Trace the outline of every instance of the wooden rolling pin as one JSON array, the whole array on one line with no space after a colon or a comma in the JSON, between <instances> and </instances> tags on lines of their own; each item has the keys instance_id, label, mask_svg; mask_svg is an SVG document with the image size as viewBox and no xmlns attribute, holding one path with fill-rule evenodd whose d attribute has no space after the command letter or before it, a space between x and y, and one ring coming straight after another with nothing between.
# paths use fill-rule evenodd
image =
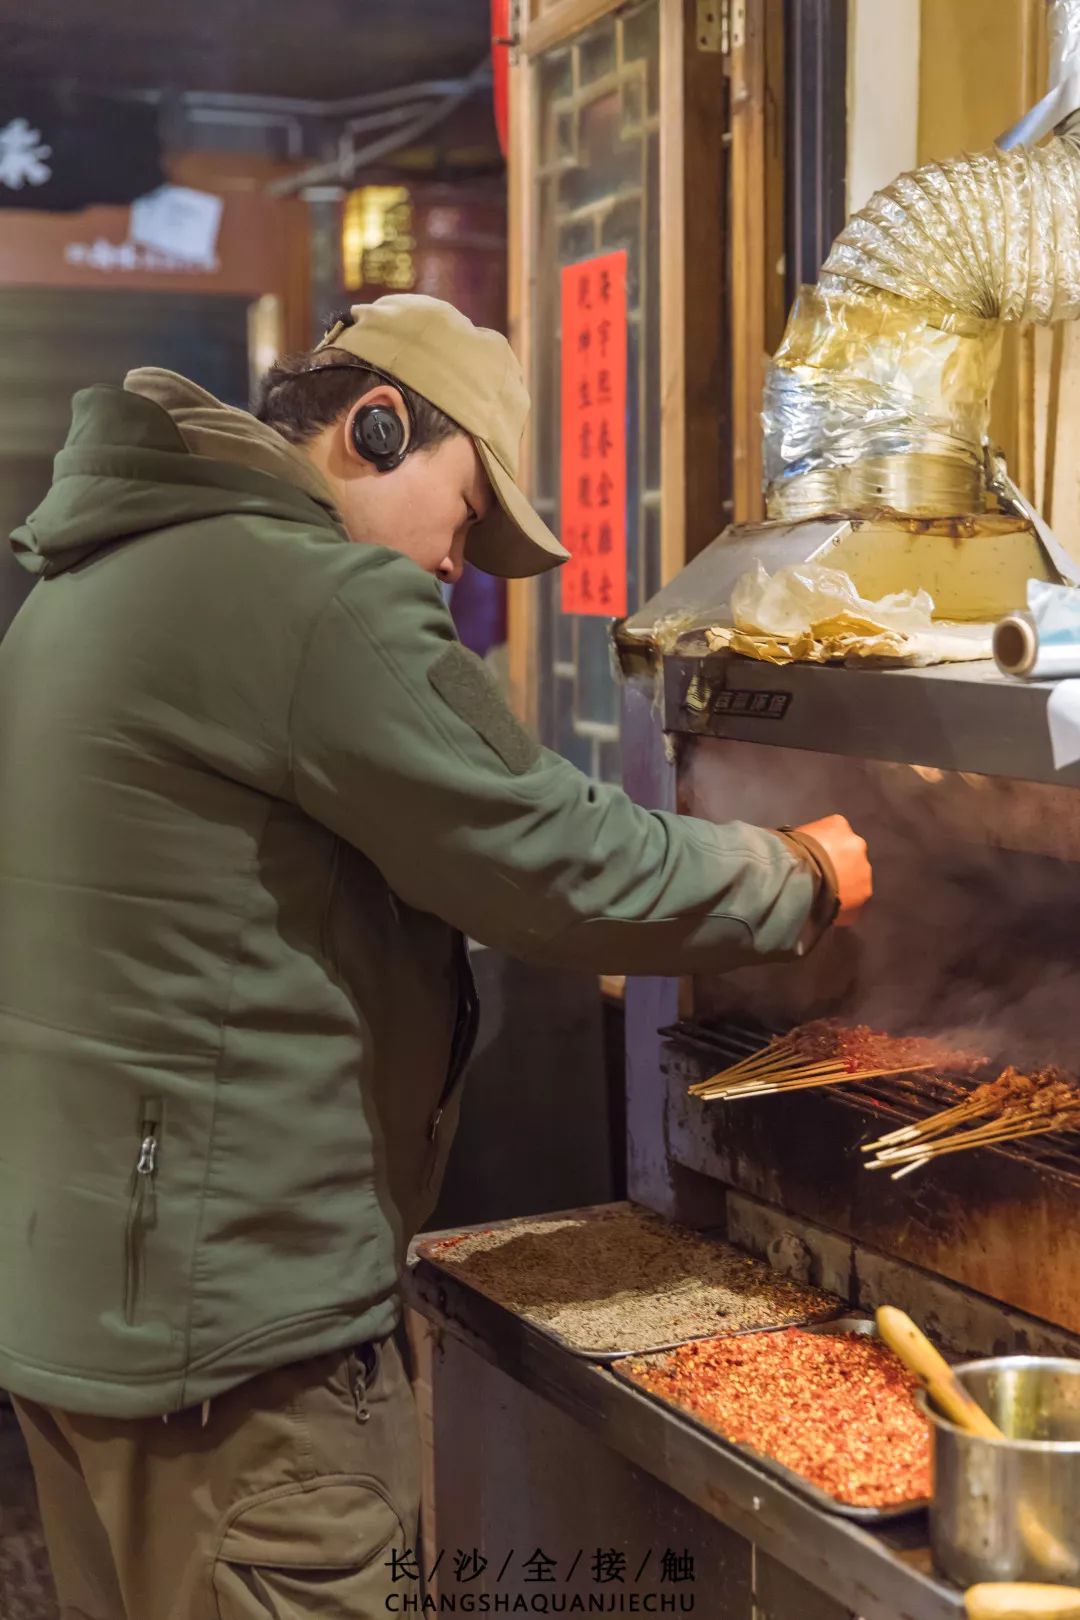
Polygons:
<instances>
[{"instance_id":1,"label":"wooden rolling pin","mask_svg":"<svg viewBox=\"0 0 1080 1620\"><path fill-rule=\"evenodd\" d=\"M898 1308L880 1307L875 1314L880 1337L917 1377L944 1415L965 1432L995 1440L1006 1440L1006 1436L966 1390L942 1356L910 1318ZM1075 1580L1080 1573L1076 1558L1037 1518L1030 1505L1022 1500L1017 1505L1019 1530L1029 1553L1041 1569L1065 1580ZM972 1588L971 1592L1061 1592L1069 1589L1009 1583L989 1583ZM1061 1610L1053 1608L1029 1608L1015 1613L1052 1620L1075 1615L1080 1620L1080 1611L1067 1607ZM981 1609L980 1620L1005 1620L1014 1610Z\"/></svg>"},{"instance_id":2,"label":"wooden rolling pin","mask_svg":"<svg viewBox=\"0 0 1080 1620\"><path fill-rule=\"evenodd\" d=\"M1080 1589L1060 1586L1017 1583L988 1583L974 1586L964 1595L968 1620L1080 1620Z\"/></svg>"}]
</instances>

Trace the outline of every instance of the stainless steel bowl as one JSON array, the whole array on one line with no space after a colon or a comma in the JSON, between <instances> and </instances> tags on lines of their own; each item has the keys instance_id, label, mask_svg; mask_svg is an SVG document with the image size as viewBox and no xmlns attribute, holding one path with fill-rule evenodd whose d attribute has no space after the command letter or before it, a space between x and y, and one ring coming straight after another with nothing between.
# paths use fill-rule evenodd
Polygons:
<instances>
[{"instance_id":1,"label":"stainless steel bowl","mask_svg":"<svg viewBox=\"0 0 1080 1620\"><path fill-rule=\"evenodd\" d=\"M1006 1436L1000 1441L969 1435L941 1416L926 1396L919 1397L932 1426L934 1444L934 1490L931 1511L931 1538L935 1562L942 1573L964 1587L981 1581L1075 1582L1080 1576L1080 1361L1031 1357L987 1359L955 1367L957 1376Z\"/></svg>"}]
</instances>

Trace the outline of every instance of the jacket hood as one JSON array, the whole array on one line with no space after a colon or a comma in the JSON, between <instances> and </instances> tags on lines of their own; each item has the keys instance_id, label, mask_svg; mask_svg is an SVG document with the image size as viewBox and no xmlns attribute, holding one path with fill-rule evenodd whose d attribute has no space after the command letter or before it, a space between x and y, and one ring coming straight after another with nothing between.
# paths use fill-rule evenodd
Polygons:
<instances>
[{"instance_id":1,"label":"jacket hood","mask_svg":"<svg viewBox=\"0 0 1080 1620\"><path fill-rule=\"evenodd\" d=\"M49 577L73 567L102 547L164 528L229 514L286 518L340 530L329 487L304 455L277 433L246 412L226 406L195 384L168 371L146 368L129 374L124 388L102 385L80 391L74 396L72 421L65 447L55 458L53 484L41 503L10 539L19 562L31 572Z\"/></svg>"}]
</instances>

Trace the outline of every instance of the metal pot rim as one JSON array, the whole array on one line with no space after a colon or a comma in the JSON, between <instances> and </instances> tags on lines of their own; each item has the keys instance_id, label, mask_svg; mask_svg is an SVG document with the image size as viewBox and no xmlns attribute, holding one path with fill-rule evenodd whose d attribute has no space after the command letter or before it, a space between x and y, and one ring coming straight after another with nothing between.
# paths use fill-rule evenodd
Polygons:
<instances>
[{"instance_id":1,"label":"metal pot rim","mask_svg":"<svg viewBox=\"0 0 1080 1620\"><path fill-rule=\"evenodd\" d=\"M1080 1439L1073 1441L1060 1441L1016 1439L1007 1436L997 1437L970 1434L936 1411L925 1389L916 1391L916 1399L921 1411L935 1427L970 1441L996 1448L1004 1448L1031 1453L1048 1453L1056 1455L1080 1455ZM1080 1379L1080 1359L1026 1355L989 1357L957 1364L952 1369L957 1375L988 1370L1024 1369L1034 1367L1073 1374Z\"/></svg>"}]
</instances>

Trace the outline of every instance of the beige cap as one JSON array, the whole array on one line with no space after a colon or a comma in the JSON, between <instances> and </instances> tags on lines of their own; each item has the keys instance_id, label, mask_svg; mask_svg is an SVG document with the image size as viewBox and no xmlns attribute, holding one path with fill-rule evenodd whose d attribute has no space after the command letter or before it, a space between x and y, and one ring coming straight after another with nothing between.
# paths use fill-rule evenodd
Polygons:
<instances>
[{"instance_id":1,"label":"beige cap","mask_svg":"<svg viewBox=\"0 0 1080 1620\"><path fill-rule=\"evenodd\" d=\"M516 483L515 470L530 403L518 361L505 337L493 330L477 327L451 304L423 295L391 294L368 304L352 305L352 325L335 324L322 343L346 351L419 394L461 426L471 436L497 497L488 515L472 529L466 547L467 560L490 574L506 577L537 576L567 560L570 555L536 513Z\"/></svg>"}]
</instances>

